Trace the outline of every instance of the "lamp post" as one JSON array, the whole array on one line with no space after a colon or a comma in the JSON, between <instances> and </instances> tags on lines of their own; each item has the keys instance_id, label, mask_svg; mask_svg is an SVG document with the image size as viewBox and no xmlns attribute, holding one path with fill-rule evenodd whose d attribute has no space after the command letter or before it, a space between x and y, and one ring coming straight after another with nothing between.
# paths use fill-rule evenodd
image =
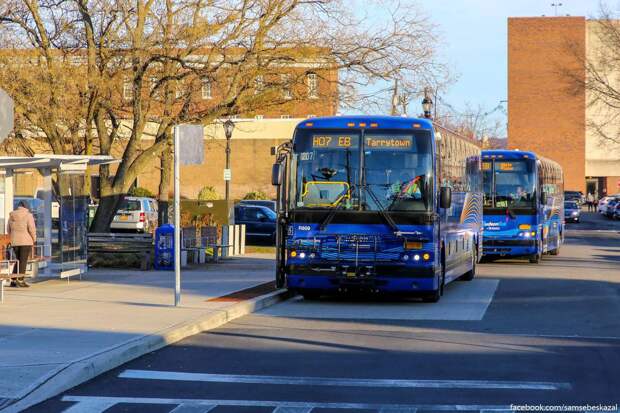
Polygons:
<instances>
[{"instance_id":1,"label":"lamp post","mask_svg":"<svg viewBox=\"0 0 620 413\"><path fill-rule=\"evenodd\" d=\"M424 117L428 119L432 119L432 115L431 112L433 104L433 102L430 96L430 91L427 87L424 91L424 97L421 103L423 109Z\"/></svg>"},{"instance_id":2,"label":"lamp post","mask_svg":"<svg viewBox=\"0 0 620 413\"><path fill-rule=\"evenodd\" d=\"M231 177L230 166L230 151L231 153L230 142L235 126L235 124L232 120L228 119L223 125L225 135L226 139L226 147L225 151L226 157L226 162L224 175L225 183L225 199L228 206L230 194L230 181Z\"/></svg>"}]
</instances>

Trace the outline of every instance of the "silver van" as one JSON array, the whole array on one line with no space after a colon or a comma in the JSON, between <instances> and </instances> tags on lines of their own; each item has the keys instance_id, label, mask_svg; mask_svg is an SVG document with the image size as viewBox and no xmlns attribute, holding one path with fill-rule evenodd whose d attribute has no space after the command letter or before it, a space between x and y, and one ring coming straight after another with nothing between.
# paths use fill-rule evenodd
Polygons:
<instances>
[{"instance_id":1,"label":"silver van","mask_svg":"<svg viewBox=\"0 0 620 413\"><path fill-rule=\"evenodd\" d=\"M110 226L111 230L147 233L153 233L158 224L158 208L157 201L151 198L141 197L133 197L129 196L124 198Z\"/></svg>"}]
</instances>

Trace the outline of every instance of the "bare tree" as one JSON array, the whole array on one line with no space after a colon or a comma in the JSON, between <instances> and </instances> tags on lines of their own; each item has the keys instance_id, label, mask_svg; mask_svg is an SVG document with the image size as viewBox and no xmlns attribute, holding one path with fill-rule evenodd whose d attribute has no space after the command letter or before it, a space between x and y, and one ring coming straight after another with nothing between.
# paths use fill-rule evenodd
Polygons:
<instances>
[{"instance_id":1,"label":"bare tree","mask_svg":"<svg viewBox=\"0 0 620 413\"><path fill-rule=\"evenodd\" d=\"M574 57L574 63L569 67L559 67L558 70L567 81L566 88L568 93L580 95L586 93L586 104L593 116L588 116L586 120L586 127L599 139L599 143L609 149L619 149L620 140L620 19L605 4L601 4L600 16L595 20L590 20L588 51L584 50L582 46L566 43L566 51Z\"/></svg>"},{"instance_id":2,"label":"bare tree","mask_svg":"<svg viewBox=\"0 0 620 413\"><path fill-rule=\"evenodd\" d=\"M488 109L480 105L475 106L466 102L464 109L459 111L445 102L440 108L435 121L457 132L462 135L474 140L481 141L485 139L494 141L505 138L506 134L505 121L505 110L502 103L498 104L495 108Z\"/></svg>"},{"instance_id":3,"label":"bare tree","mask_svg":"<svg viewBox=\"0 0 620 413\"><path fill-rule=\"evenodd\" d=\"M380 20L373 13L363 16L345 0L84 0L4 0L0 5L0 83L15 99L18 118L15 139L30 139L46 145L54 153L119 154L121 161L115 171L108 166L100 167L101 201L92 228L97 231L107 231L121 198L140 174L148 168L154 158L161 157L162 172L170 170L169 148L172 126L183 123L212 123L222 118L295 103L307 98L306 76L310 69L328 86L316 91L318 99L335 106L368 108L381 97L381 93L364 94L360 92L374 83L398 78L403 86L412 89L444 76L445 68L436 62L434 27L415 9L387 1L360 2L359 6L390 11L387 19ZM217 83L217 91L212 101L204 102L199 96L205 84ZM161 182L160 197L167 197L167 182ZM291 91L285 97L282 89Z\"/></svg>"}]
</instances>

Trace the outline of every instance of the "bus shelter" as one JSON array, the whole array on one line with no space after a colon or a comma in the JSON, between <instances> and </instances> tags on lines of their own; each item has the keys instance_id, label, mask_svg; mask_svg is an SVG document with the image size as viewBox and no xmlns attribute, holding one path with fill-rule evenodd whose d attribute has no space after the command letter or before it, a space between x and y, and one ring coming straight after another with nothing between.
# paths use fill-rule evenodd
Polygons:
<instances>
[{"instance_id":1,"label":"bus shelter","mask_svg":"<svg viewBox=\"0 0 620 413\"><path fill-rule=\"evenodd\" d=\"M34 249L35 258L38 265L38 276L65 278L85 273L87 269L87 237L91 199L86 179L91 179L86 176L87 167L119 162L110 156L59 155L35 155L31 157L0 156L0 234L4 234L6 240L8 218L11 211L23 200L34 215L37 232L37 242Z\"/></svg>"}]
</instances>

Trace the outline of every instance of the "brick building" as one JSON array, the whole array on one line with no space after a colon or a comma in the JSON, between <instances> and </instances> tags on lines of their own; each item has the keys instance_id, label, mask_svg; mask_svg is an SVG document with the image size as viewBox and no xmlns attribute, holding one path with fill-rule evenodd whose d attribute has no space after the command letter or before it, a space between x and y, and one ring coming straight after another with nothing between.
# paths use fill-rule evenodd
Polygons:
<instances>
[{"instance_id":1,"label":"brick building","mask_svg":"<svg viewBox=\"0 0 620 413\"><path fill-rule=\"evenodd\" d=\"M592 58L599 43L595 34L597 22L580 17L527 17L529 18L508 18L508 149L530 150L559 162L564 169L565 189L596 192L600 195L620 192L620 145L605 142L588 126L590 121L601 115L601 108L590 104L589 91L575 86L586 79L586 69L583 62Z\"/></svg>"}]
</instances>

